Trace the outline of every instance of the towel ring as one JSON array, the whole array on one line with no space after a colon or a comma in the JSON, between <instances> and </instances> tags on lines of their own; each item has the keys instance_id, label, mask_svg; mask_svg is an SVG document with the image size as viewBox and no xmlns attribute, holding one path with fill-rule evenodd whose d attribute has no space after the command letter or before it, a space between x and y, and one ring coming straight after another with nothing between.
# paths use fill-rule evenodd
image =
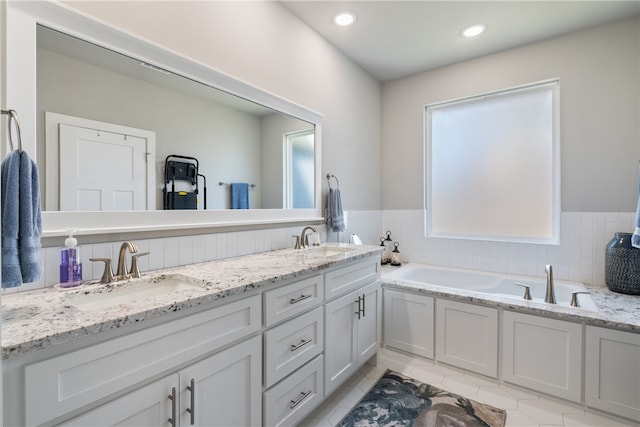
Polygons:
<instances>
[{"instance_id":1,"label":"towel ring","mask_svg":"<svg viewBox=\"0 0 640 427\"><path fill-rule=\"evenodd\" d=\"M15 122L16 133L18 138L18 150L22 153L22 147L21 134L19 122L17 116L17 111L9 109L11 110L1 110L1 114L9 116L8 125L8 133L10 146L12 151L16 148L14 148L11 127L12 122Z\"/></svg>"},{"instance_id":2,"label":"towel ring","mask_svg":"<svg viewBox=\"0 0 640 427\"><path fill-rule=\"evenodd\" d=\"M339 188L340 185L339 182L338 178L334 175L329 173L327 173L326 178L327 176L328 184L329 188L332 189L335 187L331 187L331 178L334 178L336 182L336 187L334 188Z\"/></svg>"}]
</instances>

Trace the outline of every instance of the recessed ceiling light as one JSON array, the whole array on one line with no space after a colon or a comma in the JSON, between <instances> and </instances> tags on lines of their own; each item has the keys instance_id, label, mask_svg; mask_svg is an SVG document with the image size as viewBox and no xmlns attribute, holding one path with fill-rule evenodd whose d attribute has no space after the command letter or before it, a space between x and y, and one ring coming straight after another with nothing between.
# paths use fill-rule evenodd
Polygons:
<instances>
[{"instance_id":1,"label":"recessed ceiling light","mask_svg":"<svg viewBox=\"0 0 640 427\"><path fill-rule=\"evenodd\" d=\"M486 26L481 24L477 24L479 25L474 25L469 27L464 30L463 30L462 34L463 36L471 38L471 37L475 37L481 34L486 30Z\"/></svg>"},{"instance_id":2,"label":"recessed ceiling light","mask_svg":"<svg viewBox=\"0 0 640 427\"><path fill-rule=\"evenodd\" d=\"M343 26L348 26L352 24L356 21L357 18L355 14L351 12L341 12L334 15L333 20L336 25Z\"/></svg>"}]
</instances>

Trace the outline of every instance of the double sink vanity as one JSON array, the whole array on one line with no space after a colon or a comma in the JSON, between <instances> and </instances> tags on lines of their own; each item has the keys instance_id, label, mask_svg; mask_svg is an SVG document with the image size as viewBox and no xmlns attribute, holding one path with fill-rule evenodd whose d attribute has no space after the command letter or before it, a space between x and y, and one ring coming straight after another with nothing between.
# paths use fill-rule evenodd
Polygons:
<instances>
[{"instance_id":1,"label":"double sink vanity","mask_svg":"<svg viewBox=\"0 0 640 427\"><path fill-rule=\"evenodd\" d=\"M4 425L123 425L293 425L300 421L364 363L376 355L380 338L380 247L335 244L298 250L286 249L168 269L135 279L105 284L94 283L67 290L53 288L11 295L2 299L4 415Z\"/></svg>"}]
</instances>

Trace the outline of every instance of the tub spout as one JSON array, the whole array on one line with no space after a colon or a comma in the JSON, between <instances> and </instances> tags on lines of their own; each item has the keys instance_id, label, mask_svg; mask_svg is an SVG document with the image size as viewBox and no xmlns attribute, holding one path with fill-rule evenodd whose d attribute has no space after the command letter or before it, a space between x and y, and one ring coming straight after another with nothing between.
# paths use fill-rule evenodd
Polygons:
<instances>
[{"instance_id":1,"label":"tub spout","mask_svg":"<svg viewBox=\"0 0 640 427\"><path fill-rule=\"evenodd\" d=\"M545 303L556 304L555 294L554 289L553 270L551 265L546 265L545 268L547 281L547 285L545 299Z\"/></svg>"}]
</instances>

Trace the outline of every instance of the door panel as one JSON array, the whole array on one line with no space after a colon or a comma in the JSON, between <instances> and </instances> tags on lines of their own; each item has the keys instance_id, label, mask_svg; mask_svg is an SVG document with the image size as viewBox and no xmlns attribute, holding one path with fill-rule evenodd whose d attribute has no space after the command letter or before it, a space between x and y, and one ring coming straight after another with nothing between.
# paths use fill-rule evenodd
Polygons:
<instances>
[{"instance_id":1,"label":"door panel","mask_svg":"<svg viewBox=\"0 0 640 427\"><path fill-rule=\"evenodd\" d=\"M147 209L146 155L147 151L147 142L144 138L59 123L60 162L60 209L67 211L94 211L139 210Z\"/></svg>"}]
</instances>

